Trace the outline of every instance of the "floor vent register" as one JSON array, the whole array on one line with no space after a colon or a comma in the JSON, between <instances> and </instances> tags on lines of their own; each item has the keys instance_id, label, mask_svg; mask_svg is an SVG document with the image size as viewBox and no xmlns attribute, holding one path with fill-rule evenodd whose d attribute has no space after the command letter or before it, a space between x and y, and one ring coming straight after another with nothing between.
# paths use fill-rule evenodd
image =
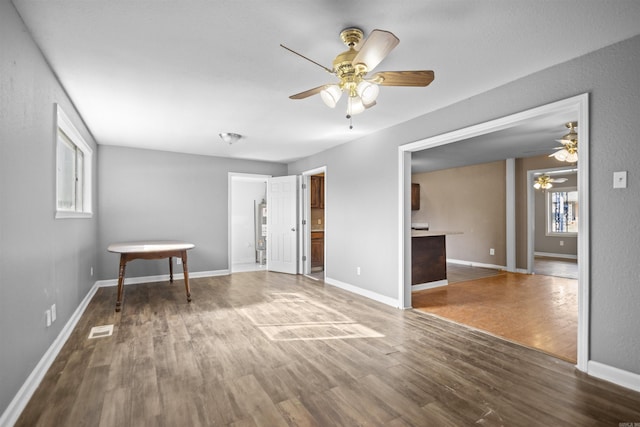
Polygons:
<instances>
[{"instance_id":1,"label":"floor vent register","mask_svg":"<svg viewBox=\"0 0 640 427\"><path fill-rule=\"evenodd\" d=\"M105 325L92 327L88 338L90 339L106 337L110 336L113 334L113 330L114 324L109 324L111 325Z\"/></svg>"}]
</instances>

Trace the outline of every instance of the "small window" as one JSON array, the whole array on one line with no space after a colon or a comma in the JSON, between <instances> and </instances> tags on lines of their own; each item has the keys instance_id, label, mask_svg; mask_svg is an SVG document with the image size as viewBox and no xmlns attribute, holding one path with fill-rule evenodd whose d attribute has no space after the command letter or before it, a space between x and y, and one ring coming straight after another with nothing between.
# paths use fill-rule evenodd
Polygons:
<instances>
[{"instance_id":1,"label":"small window","mask_svg":"<svg viewBox=\"0 0 640 427\"><path fill-rule=\"evenodd\" d=\"M546 235L551 236L566 236L577 235L578 229L578 193L576 188L559 188L552 190L547 190L547 200L546 204L547 218L547 226Z\"/></svg>"},{"instance_id":2,"label":"small window","mask_svg":"<svg viewBox=\"0 0 640 427\"><path fill-rule=\"evenodd\" d=\"M73 125L59 105L57 105L56 159L56 218L88 218L92 216L91 178L92 150Z\"/></svg>"}]
</instances>

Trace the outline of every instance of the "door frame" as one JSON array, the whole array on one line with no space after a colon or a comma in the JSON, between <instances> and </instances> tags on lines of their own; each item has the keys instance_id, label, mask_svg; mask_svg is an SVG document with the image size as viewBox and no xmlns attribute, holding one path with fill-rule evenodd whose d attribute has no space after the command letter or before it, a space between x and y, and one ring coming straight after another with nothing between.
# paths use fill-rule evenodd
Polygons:
<instances>
[{"instance_id":1,"label":"door frame","mask_svg":"<svg viewBox=\"0 0 640 427\"><path fill-rule=\"evenodd\" d=\"M526 270L527 274L534 274L535 252L535 190L533 187L535 174L540 173L564 170L569 169L566 167L562 167L550 168L546 168L527 171L527 266ZM577 165L575 168L579 170L581 166ZM579 204L580 202L580 192L578 196ZM578 252L578 260L580 259ZM579 216L579 221L581 220Z\"/></svg>"},{"instance_id":2,"label":"door frame","mask_svg":"<svg viewBox=\"0 0 640 427\"><path fill-rule=\"evenodd\" d=\"M589 359L589 277L589 252L590 242L589 230L590 224L589 211L589 93L579 95L476 125L406 144L398 147L399 198L398 211L399 256L398 261L398 307L411 308L411 213L410 206L411 172L411 153L430 148L509 128L539 116L570 111L577 113L579 125L578 130L578 138L580 145L578 152L578 195L580 202L579 208L578 251L579 266L578 271L578 310L577 369L586 372Z\"/></svg>"},{"instance_id":3,"label":"door frame","mask_svg":"<svg viewBox=\"0 0 640 427\"><path fill-rule=\"evenodd\" d=\"M228 172L228 201L227 226L228 236L227 234L228 241L227 250L228 258L227 262L228 268L228 272L232 274L232 252L233 240L232 225L231 221L232 215L233 187L233 181L250 181L267 183L268 179L272 177L272 175L253 174L246 173ZM265 198L266 200L266 193Z\"/></svg>"},{"instance_id":4,"label":"door frame","mask_svg":"<svg viewBox=\"0 0 640 427\"><path fill-rule=\"evenodd\" d=\"M325 232L324 259L324 271L326 276L327 267L326 246L327 227L326 224L326 209L327 165L319 167L302 172L301 187L302 185L301 210L301 220L299 226L302 231L300 247L303 249L300 258L300 271L305 275L311 274L311 257L310 253L311 239L311 235L310 180L310 176L324 173L324 179L325 223L324 228Z\"/></svg>"}]
</instances>

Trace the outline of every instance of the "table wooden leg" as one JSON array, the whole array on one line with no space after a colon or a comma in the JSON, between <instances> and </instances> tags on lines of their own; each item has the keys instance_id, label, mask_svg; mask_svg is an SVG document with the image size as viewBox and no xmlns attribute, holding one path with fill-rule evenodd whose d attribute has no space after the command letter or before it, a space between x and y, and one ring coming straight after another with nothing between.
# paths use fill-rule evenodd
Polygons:
<instances>
[{"instance_id":1,"label":"table wooden leg","mask_svg":"<svg viewBox=\"0 0 640 427\"><path fill-rule=\"evenodd\" d=\"M118 283L117 292L117 298L115 311L120 313L122 304L123 296L123 291L125 272L126 267L127 259L125 254L121 254L119 269Z\"/></svg>"},{"instance_id":2,"label":"table wooden leg","mask_svg":"<svg viewBox=\"0 0 640 427\"><path fill-rule=\"evenodd\" d=\"M187 302L191 302L191 296L188 278L187 256L187 252L183 251L181 254L182 261L183 265L183 270L185 286L187 298Z\"/></svg>"},{"instance_id":3,"label":"table wooden leg","mask_svg":"<svg viewBox=\"0 0 640 427\"><path fill-rule=\"evenodd\" d=\"M174 282L173 281L173 268L172 257L169 257L169 261L170 279L170 283Z\"/></svg>"}]
</instances>

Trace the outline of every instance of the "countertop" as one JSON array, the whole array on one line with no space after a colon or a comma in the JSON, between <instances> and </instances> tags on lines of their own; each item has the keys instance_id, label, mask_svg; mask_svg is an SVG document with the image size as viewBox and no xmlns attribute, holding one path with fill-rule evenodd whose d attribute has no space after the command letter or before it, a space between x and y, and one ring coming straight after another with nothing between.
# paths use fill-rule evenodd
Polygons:
<instances>
[{"instance_id":1,"label":"countertop","mask_svg":"<svg viewBox=\"0 0 640 427\"><path fill-rule=\"evenodd\" d=\"M412 237L422 237L437 236L448 235L463 234L463 232L459 231L450 231L430 230L412 230L411 233Z\"/></svg>"}]
</instances>

